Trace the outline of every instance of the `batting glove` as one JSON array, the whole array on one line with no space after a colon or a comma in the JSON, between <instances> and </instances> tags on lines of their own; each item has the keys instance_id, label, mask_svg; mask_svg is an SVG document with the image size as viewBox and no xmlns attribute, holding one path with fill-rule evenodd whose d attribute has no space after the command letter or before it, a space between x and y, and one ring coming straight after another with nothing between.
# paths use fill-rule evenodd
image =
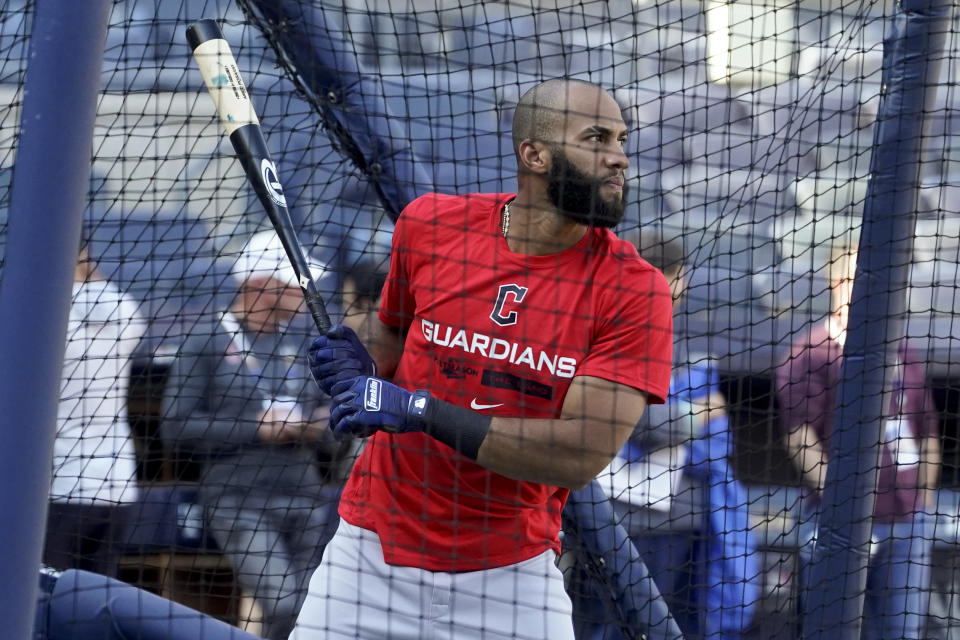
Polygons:
<instances>
[{"instance_id":1,"label":"batting glove","mask_svg":"<svg viewBox=\"0 0 960 640\"><path fill-rule=\"evenodd\" d=\"M309 367L314 378L321 390L328 395L334 395L333 387L340 383L351 380L359 376L375 375L375 363L353 330L342 325L336 325L313 341L309 350Z\"/></svg>"},{"instance_id":2,"label":"batting glove","mask_svg":"<svg viewBox=\"0 0 960 640\"><path fill-rule=\"evenodd\" d=\"M423 430L422 414L428 398L423 391L414 393L378 378L370 376L359 376L348 385L344 383L337 385L336 394L333 398L330 420L331 429L338 439L349 437L367 437L379 430L398 433Z\"/></svg>"}]
</instances>

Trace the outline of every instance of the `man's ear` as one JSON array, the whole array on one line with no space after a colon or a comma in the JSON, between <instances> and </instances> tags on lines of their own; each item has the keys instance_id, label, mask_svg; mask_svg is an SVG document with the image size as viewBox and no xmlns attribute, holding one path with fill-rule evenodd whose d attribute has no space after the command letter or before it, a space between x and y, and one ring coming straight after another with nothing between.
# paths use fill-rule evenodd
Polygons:
<instances>
[{"instance_id":1,"label":"man's ear","mask_svg":"<svg viewBox=\"0 0 960 640\"><path fill-rule=\"evenodd\" d=\"M520 168L519 170L537 174L545 174L549 171L552 161L552 155L549 146L542 142L527 139L520 143L518 151Z\"/></svg>"}]
</instances>

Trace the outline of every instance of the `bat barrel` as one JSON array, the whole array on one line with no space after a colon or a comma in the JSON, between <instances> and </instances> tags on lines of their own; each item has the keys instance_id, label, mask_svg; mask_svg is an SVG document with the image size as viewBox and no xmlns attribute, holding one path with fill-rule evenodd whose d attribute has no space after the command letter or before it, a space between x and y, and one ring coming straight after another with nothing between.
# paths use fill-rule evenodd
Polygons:
<instances>
[{"instance_id":1,"label":"bat barrel","mask_svg":"<svg viewBox=\"0 0 960 640\"><path fill-rule=\"evenodd\" d=\"M298 239L290 217L282 187L279 181L277 169L271 158L260 125L248 124L235 130L230 136L231 142L244 169L249 181L280 239L286 253L299 279L299 283L310 311L319 330L323 332L330 328L331 324L320 295L317 291L313 276Z\"/></svg>"},{"instance_id":2,"label":"bat barrel","mask_svg":"<svg viewBox=\"0 0 960 640\"><path fill-rule=\"evenodd\" d=\"M196 50L203 43L211 40L224 39L224 36L217 22L212 19L203 19L189 25L186 31L187 40L192 50Z\"/></svg>"},{"instance_id":3,"label":"bat barrel","mask_svg":"<svg viewBox=\"0 0 960 640\"><path fill-rule=\"evenodd\" d=\"M276 166L270 156L260 125L238 66L217 22L211 19L202 19L188 26L186 36L207 87L220 115L221 120L247 176L276 231L295 271L307 305L319 330L326 331L330 326L330 321L291 221Z\"/></svg>"}]
</instances>

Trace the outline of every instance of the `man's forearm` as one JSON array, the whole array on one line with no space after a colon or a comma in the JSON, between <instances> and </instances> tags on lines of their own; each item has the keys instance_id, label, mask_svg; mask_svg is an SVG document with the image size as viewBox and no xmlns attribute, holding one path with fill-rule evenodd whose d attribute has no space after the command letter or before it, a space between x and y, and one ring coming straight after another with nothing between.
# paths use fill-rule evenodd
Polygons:
<instances>
[{"instance_id":1,"label":"man's forearm","mask_svg":"<svg viewBox=\"0 0 960 640\"><path fill-rule=\"evenodd\" d=\"M815 489L818 493L822 493L825 485L825 477L827 466L827 458L820 443L806 446L801 456L802 466L801 472L806 484Z\"/></svg>"},{"instance_id":2,"label":"man's forearm","mask_svg":"<svg viewBox=\"0 0 960 640\"><path fill-rule=\"evenodd\" d=\"M599 428L595 425L584 426L579 419L538 419L494 418L478 454L477 463L488 469L514 479L573 489L582 488L606 467L623 445L633 427L625 425L615 426L611 424Z\"/></svg>"},{"instance_id":3,"label":"man's forearm","mask_svg":"<svg viewBox=\"0 0 960 640\"><path fill-rule=\"evenodd\" d=\"M800 471L804 484L814 489L819 493L824 489L827 460L822 444L816 437L811 428L803 427L789 434L787 441L787 447L794 465Z\"/></svg>"},{"instance_id":4,"label":"man's forearm","mask_svg":"<svg viewBox=\"0 0 960 640\"><path fill-rule=\"evenodd\" d=\"M938 482L942 458L938 438L924 438L921 443L919 475L918 484L923 496L923 503L928 506L935 506L933 496Z\"/></svg>"},{"instance_id":5,"label":"man's forearm","mask_svg":"<svg viewBox=\"0 0 960 640\"><path fill-rule=\"evenodd\" d=\"M386 378L392 377L399 363L403 351L405 335L400 329L386 325L374 316L365 321L359 329L358 335L376 364L377 370L377 375Z\"/></svg>"}]
</instances>

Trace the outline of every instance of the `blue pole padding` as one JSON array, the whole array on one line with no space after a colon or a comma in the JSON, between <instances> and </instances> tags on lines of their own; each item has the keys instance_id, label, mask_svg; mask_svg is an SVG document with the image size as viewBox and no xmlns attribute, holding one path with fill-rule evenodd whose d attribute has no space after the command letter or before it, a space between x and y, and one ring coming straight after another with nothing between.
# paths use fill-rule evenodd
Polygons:
<instances>
[{"instance_id":1,"label":"blue pole padding","mask_svg":"<svg viewBox=\"0 0 960 640\"><path fill-rule=\"evenodd\" d=\"M325 12L332 10L324 6L307 7L301 2L281 0L243 0L240 5L271 26L263 32L272 34L273 44L281 50L280 60L293 70L294 79L323 110L324 125L334 142L364 174L376 190L384 208L394 221L405 206L417 196L433 189L432 176L414 155L406 132L398 119L390 113L378 75L363 71L348 34L338 37Z\"/></svg>"},{"instance_id":2,"label":"blue pole padding","mask_svg":"<svg viewBox=\"0 0 960 640\"><path fill-rule=\"evenodd\" d=\"M650 575L646 565L630 539L626 530L618 521L610 501L596 479L587 486L570 494L565 509L565 516L571 520L573 525L571 533L579 538L579 543L595 563L602 568L610 595L615 604L621 619L631 631L648 640L683 640L683 634L668 608L667 604Z\"/></svg>"},{"instance_id":3,"label":"blue pole padding","mask_svg":"<svg viewBox=\"0 0 960 640\"><path fill-rule=\"evenodd\" d=\"M257 640L257 637L210 616L119 581L94 573L78 570L68 570L59 577L48 600L46 623L46 640L75 640L81 638L104 640Z\"/></svg>"},{"instance_id":4,"label":"blue pole padding","mask_svg":"<svg viewBox=\"0 0 960 640\"><path fill-rule=\"evenodd\" d=\"M0 285L0 515L4 523L0 530L0 617L6 638L29 638L34 625L35 591L44 532L60 381L74 270L78 254L82 215L89 185L93 129L110 0L37 0L35 7L8 226L6 257Z\"/></svg>"},{"instance_id":5,"label":"blue pole padding","mask_svg":"<svg viewBox=\"0 0 960 640\"><path fill-rule=\"evenodd\" d=\"M804 637L808 639L859 640L860 636L875 494L883 437L883 420L887 411L897 348L902 339L914 231L924 108L935 89L951 10L950 0L905 0L897 3L885 43L881 100L875 126L870 180L867 190L843 360L841 386L838 390L817 541L805 593Z\"/></svg>"}]
</instances>

